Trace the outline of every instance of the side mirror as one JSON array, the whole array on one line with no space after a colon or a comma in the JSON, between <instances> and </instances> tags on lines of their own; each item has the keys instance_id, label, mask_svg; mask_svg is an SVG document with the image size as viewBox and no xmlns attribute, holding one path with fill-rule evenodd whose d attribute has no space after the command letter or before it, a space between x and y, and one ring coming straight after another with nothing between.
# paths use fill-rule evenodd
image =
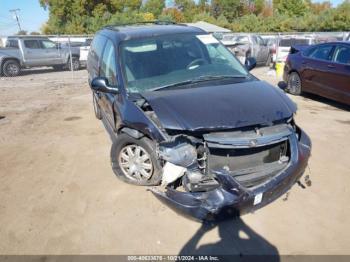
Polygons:
<instances>
[{"instance_id":1,"label":"side mirror","mask_svg":"<svg viewBox=\"0 0 350 262\"><path fill-rule=\"evenodd\" d=\"M118 93L118 88L109 86L108 79L104 77L97 77L93 79L91 83L91 89L95 91L100 92L116 94Z\"/></svg>"},{"instance_id":2,"label":"side mirror","mask_svg":"<svg viewBox=\"0 0 350 262\"><path fill-rule=\"evenodd\" d=\"M253 57L248 57L245 62L245 66L248 71L250 71L254 68L255 68L257 63L255 58Z\"/></svg>"}]
</instances>

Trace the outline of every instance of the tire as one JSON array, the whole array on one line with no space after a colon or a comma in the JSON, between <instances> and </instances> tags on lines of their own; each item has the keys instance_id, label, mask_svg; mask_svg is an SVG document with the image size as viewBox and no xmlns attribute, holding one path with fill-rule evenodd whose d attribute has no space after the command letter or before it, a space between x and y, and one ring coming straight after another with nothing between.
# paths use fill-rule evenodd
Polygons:
<instances>
[{"instance_id":1,"label":"tire","mask_svg":"<svg viewBox=\"0 0 350 262\"><path fill-rule=\"evenodd\" d=\"M245 65L247 64L248 57L249 59L251 57L251 53L249 52L247 52L245 58L244 66Z\"/></svg>"},{"instance_id":2,"label":"tire","mask_svg":"<svg viewBox=\"0 0 350 262\"><path fill-rule=\"evenodd\" d=\"M270 67L270 66L272 62L272 57L270 53L269 54L265 65L269 67Z\"/></svg>"},{"instance_id":3,"label":"tire","mask_svg":"<svg viewBox=\"0 0 350 262\"><path fill-rule=\"evenodd\" d=\"M78 57L74 57L73 55L72 60L72 65L69 58L69 61L68 59L67 66L70 71L72 71L73 68L73 71L76 71L80 69L80 62Z\"/></svg>"},{"instance_id":4,"label":"tire","mask_svg":"<svg viewBox=\"0 0 350 262\"><path fill-rule=\"evenodd\" d=\"M113 171L118 178L123 181L127 183L135 185L144 186L159 185L162 177L162 168L158 159L156 155L156 147L154 142L147 137L143 137L139 139L132 138L132 137L123 133L118 135L116 139L113 143L111 150L111 162ZM149 168L144 172L147 172L149 177L144 176L139 174L140 179L137 177L138 167L140 167L140 163L135 163L133 158L131 161L131 163L126 161L124 157L126 152L128 152L128 147L136 156L136 147L141 149L141 153L137 154L141 157L135 159L140 160L142 156L145 156L145 151L148 155L148 159L143 163ZM128 153L129 157L133 155ZM135 147L134 151L132 147ZM151 168L148 167L151 165Z\"/></svg>"},{"instance_id":5,"label":"tire","mask_svg":"<svg viewBox=\"0 0 350 262\"><path fill-rule=\"evenodd\" d=\"M19 75L21 70L20 65L16 60L9 60L5 61L2 68L2 73L3 71L4 76L9 77L14 77Z\"/></svg>"},{"instance_id":6,"label":"tire","mask_svg":"<svg viewBox=\"0 0 350 262\"><path fill-rule=\"evenodd\" d=\"M93 103L93 105L95 116L99 121L100 119L101 121L102 117L101 109L97 102L96 94L94 92L92 95Z\"/></svg>"},{"instance_id":7,"label":"tire","mask_svg":"<svg viewBox=\"0 0 350 262\"><path fill-rule=\"evenodd\" d=\"M302 86L300 77L298 73L296 72L291 72L288 77L288 84L287 88L290 94L296 95L300 95L302 92Z\"/></svg>"}]
</instances>

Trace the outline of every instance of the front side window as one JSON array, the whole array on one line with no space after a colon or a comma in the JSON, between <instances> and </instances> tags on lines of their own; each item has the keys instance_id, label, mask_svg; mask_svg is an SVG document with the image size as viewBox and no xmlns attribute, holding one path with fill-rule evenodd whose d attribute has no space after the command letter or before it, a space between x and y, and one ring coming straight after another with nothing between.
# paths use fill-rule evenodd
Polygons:
<instances>
[{"instance_id":1,"label":"front side window","mask_svg":"<svg viewBox=\"0 0 350 262\"><path fill-rule=\"evenodd\" d=\"M48 49L56 48L56 44L54 42L46 40L43 40L41 41L43 48Z\"/></svg>"},{"instance_id":2,"label":"front side window","mask_svg":"<svg viewBox=\"0 0 350 262\"><path fill-rule=\"evenodd\" d=\"M121 54L123 70L125 75L126 85L129 92L138 92L154 90L163 87L197 79L203 77L231 77L242 81L250 75L246 70L232 54L216 39L210 35L178 34L177 35L152 37L148 39L138 39L125 41L121 45Z\"/></svg>"},{"instance_id":3,"label":"front side window","mask_svg":"<svg viewBox=\"0 0 350 262\"><path fill-rule=\"evenodd\" d=\"M331 53L333 46L331 45L323 45L325 46L320 46L316 48L315 48L313 52L309 54L310 59L311 58L323 60L331 60Z\"/></svg>"},{"instance_id":4,"label":"front side window","mask_svg":"<svg viewBox=\"0 0 350 262\"><path fill-rule=\"evenodd\" d=\"M101 57L102 53L106 40L106 38L100 35L96 35L92 42L91 47L91 52L95 57L95 59L99 59Z\"/></svg>"},{"instance_id":5,"label":"front side window","mask_svg":"<svg viewBox=\"0 0 350 262\"><path fill-rule=\"evenodd\" d=\"M109 40L108 39L104 50L102 59L101 63L100 76L102 77L106 77L108 80L110 85L115 86L117 85L117 81L116 74L117 76L116 61L116 56L115 49L113 43Z\"/></svg>"},{"instance_id":6,"label":"front side window","mask_svg":"<svg viewBox=\"0 0 350 262\"><path fill-rule=\"evenodd\" d=\"M41 48L40 44L38 40L24 40L24 45L26 48L33 49L39 49Z\"/></svg>"},{"instance_id":7,"label":"front side window","mask_svg":"<svg viewBox=\"0 0 350 262\"><path fill-rule=\"evenodd\" d=\"M350 65L350 47L342 46L338 46L335 51L334 56L334 62L344 64Z\"/></svg>"}]
</instances>

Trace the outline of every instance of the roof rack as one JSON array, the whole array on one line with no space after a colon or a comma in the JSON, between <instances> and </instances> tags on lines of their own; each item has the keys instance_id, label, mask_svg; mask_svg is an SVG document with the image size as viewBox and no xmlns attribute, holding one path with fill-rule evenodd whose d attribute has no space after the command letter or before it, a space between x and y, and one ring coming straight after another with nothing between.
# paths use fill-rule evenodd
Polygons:
<instances>
[{"instance_id":1,"label":"roof rack","mask_svg":"<svg viewBox=\"0 0 350 262\"><path fill-rule=\"evenodd\" d=\"M115 29L115 27L121 26L138 25L148 24L163 25L174 25L178 23L171 21L153 20L151 21L140 21L127 23L113 24L104 26L103 28L110 29ZM183 25L182 23L181 25Z\"/></svg>"}]
</instances>

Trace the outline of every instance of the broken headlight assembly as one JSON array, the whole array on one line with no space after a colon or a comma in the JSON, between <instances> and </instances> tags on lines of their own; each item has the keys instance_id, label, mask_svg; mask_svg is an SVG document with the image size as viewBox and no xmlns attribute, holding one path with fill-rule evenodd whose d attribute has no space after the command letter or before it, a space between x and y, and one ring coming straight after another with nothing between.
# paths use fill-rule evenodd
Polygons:
<instances>
[{"instance_id":1,"label":"broken headlight assembly","mask_svg":"<svg viewBox=\"0 0 350 262\"><path fill-rule=\"evenodd\" d=\"M187 168L193 167L196 164L197 160L197 152L195 147L189 143L185 141L179 141L175 140L175 141L164 143L162 143L159 147L158 151L159 155L162 159L175 165L180 166Z\"/></svg>"}]
</instances>

